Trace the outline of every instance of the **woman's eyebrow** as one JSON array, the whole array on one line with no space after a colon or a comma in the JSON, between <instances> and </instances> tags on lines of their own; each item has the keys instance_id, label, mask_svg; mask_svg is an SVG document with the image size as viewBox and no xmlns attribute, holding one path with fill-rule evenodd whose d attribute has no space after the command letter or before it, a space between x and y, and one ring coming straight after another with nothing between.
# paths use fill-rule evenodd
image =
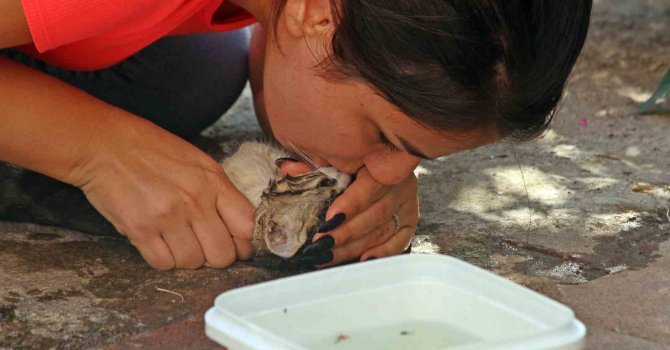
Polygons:
<instances>
[{"instance_id":1,"label":"woman's eyebrow","mask_svg":"<svg viewBox=\"0 0 670 350\"><path fill-rule=\"evenodd\" d=\"M398 135L396 135L396 136L402 145L405 151L410 154L417 157L427 160L433 160L436 158L432 158L427 156L420 151L408 141Z\"/></svg>"}]
</instances>

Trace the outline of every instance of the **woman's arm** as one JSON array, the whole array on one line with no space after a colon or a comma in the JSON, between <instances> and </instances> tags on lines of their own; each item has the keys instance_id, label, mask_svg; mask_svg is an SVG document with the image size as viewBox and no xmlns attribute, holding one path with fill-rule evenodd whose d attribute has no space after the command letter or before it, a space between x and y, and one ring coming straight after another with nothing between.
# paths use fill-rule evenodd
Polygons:
<instances>
[{"instance_id":1,"label":"woman's arm","mask_svg":"<svg viewBox=\"0 0 670 350\"><path fill-rule=\"evenodd\" d=\"M91 143L96 132L111 114L124 114L119 110L111 107L56 79L0 56L0 146L0 160L19 165L72 184L78 182L73 172L82 161L88 157L92 147ZM30 43L32 40L20 0L0 1L0 13L3 13L3 19L0 23L0 49Z\"/></svg>"},{"instance_id":2,"label":"woman's arm","mask_svg":"<svg viewBox=\"0 0 670 350\"><path fill-rule=\"evenodd\" d=\"M157 268L196 268L205 264L214 267L225 267L237 258L247 258L253 253L249 241L253 225L253 207L229 182L218 163L191 144L145 120L101 101L59 80L5 58L0 59L0 160L16 164L80 187L92 205L135 245L148 263Z\"/></svg>"},{"instance_id":3,"label":"woman's arm","mask_svg":"<svg viewBox=\"0 0 670 350\"><path fill-rule=\"evenodd\" d=\"M19 165L74 185L81 185L82 179L76 170L95 154L97 144L103 137L100 133L111 133L114 125L118 125L120 120L129 119L129 113L106 104L59 80L0 56L0 142L0 160Z\"/></svg>"},{"instance_id":4,"label":"woman's arm","mask_svg":"<svg viewBox=\"0 0 670 350\"><path fill-rule=\"evenodd\" d=\"M2 15L2 19L0 22L0 49L10 47L27 44L32 42L31 35L23 11L20 0L2 0L0 3L0 12Z\"/></svg>"},{"instance_id":5,"label":"woman's arm","mask_svg":"<svg viewBox=\"0 0 670 350\"><path fill-rule=\"evenodd\" d=\"M143 119L95 98L76 88L48 75L0 56L0 159L27 168L80 187L92 205L135 245L149 264L162 269L175 267L196 268L205 264L214 267L225 267L237 258L249 258L253 249L249 241L253 227L253 208L246 198L229 182L218 163L191 144ZM6 21L3 13L0 35L0 45L9 46L25 43L25 22L13 17ZM16 11L3 1L0 10ZM11 0L12 4L17 5L19 0Z\"/></svg>"}]
</instances>

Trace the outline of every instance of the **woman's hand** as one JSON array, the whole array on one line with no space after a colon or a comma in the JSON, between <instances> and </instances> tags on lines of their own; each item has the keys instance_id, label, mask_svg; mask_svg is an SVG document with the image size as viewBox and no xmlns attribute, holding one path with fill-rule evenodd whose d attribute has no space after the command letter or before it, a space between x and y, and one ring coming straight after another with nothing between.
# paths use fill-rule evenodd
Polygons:
<instances>
[{"instance_id":1,"label":"woman's hand","mask_svg":"<svg viewBox=\"0 0 670 350\"><path fill-rule=\"evenodd\" d=\"M377 258L401 254L408 248L416 232L416 228L419 218L418 185L417 179L413 173L396 185L389 186L380 184L373 179L366 168L362 168L358 173L354 182L333 202L326 215L326 221L342 213L346 219L340 225L326 233L319 233L314 236L314 242L325 240L324 245L328 245L329 241L333 242L332 254L333 260L321 266L331 266L359 258L361 262L371 258ZM399 225L397 226L393 215L397 215Z\"/></svg>"},{"instance_id":2,"label":"woman's hand","mask_svg":"<svg viewBox=\"0 0 670 350\"><path fill-rule=\"evenodd\" d=\"M250 259L253 249L249 241L253 228L253 207L248 201L228 180L219 164L194 146L146 121L136 118L132 126L104 132L93 155L75 171L73 183L81 188L95 208L113 224L115 228L135 245L149 265L157 269L184 268L197 268L204 265L219 268L228 266L237 258Z\"/></svg>"},{"instance_id":3,"label":"woman's hand","mask_svg":"<svg viewBox=\"0 0 670 350\"><path fill-rule=\"evenodd\" d=\"M59 80L0 56L0 160L24 167L81 188L95 208L136 246L150 266L163 269L176 267L195 268L204 264L215 267L225 267L238 258L249 258L253 249L249 242L253 225L253 208L247 200L228 180L219 164L192 145L145 120L101 101Z\"/></svg>"},{"instance_id":4,"label":"woman's hand","mask_svg":"<svg viewBox=\"0 0 670 350\"><path fill-rule=\"evenodd\" d=\"M358 173L354 182L334 202L326 213L326 222L319 233L314 236L313 243L305 248L303 261L307 264L323 267L335 265L356 259L364 260L400 254L407 249L416 231L416 226L419 220L418 187L417 180L413 173L401 182L393 186L382 185L373 179L366 168L362 168ZM282 172L295 175L310 169L302 163L285 162L282 166ZM397 215L399 223L397 228L393 215Z\"/></svg>"}]
</instances>

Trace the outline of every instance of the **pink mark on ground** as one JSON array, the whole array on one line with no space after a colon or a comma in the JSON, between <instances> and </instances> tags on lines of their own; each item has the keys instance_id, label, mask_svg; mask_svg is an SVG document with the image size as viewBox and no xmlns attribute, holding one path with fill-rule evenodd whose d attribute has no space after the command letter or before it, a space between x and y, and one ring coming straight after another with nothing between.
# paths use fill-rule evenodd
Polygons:
<instances>
[{"instance_id":1,"label":"pink mark on ground","mask_svg":"<svg viewBox=\"0 0 670 350\"><path fill-rule=\"evenodd\" d=\"M581 118L579 122L580 125L583 126L588 126L589 124L589 120L586 118Z\"/></svg>"}]
</instances>

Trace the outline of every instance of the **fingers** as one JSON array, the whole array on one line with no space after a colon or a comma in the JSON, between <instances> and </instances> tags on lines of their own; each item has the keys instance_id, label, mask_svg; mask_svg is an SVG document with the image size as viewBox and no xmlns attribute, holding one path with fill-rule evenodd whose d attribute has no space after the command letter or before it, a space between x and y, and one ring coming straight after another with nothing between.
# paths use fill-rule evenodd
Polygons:
<instances>
[{"instance_id":1,"label":"fingers","mask_svg":"<svg viewBox=\"0 0 670 350\"><path fill-rule=\"evenodd\" d=\"M356 180L335 200L326 213L325 219L328 220L339 214L343 214L347 218L352 219L364 211L370 208L370 206L389 192L392 187L379 184L370 175L366 168L362 168L357 175ZM386 201L376 207L372 218L369 217L366 221L372 225L363 231L360 225L353 227L345 228L349 233L338 234L343 238L355 232L368 232L372 227L380 225L390 217L390 209L393 204ZM325 235L322 233L318 233L313 238L313 242ZM341 244L339 243L336 238L336 244Z\"/></svg>"},{"instance_id":2,"label":"fingers","mask_svg":"<svg viewBox=\"0 0 670 350\"><path fill-rule=\"evenodd\" d=\"M171 252L167 245L160 235L161 234L155 234L151 235L147 235L135 238L129 238L130 242L137 248L144 259L151 267L162 270L166 270L174 268L176 264Z\"/></svg>"},{"instance_id":3,"label":"fingers","mask_svg":"<svg viewBox=\"0 0 670 350\"><path fill-rule=\"evenodd\" d=\"M192 207L186 207L185 212L180 213L183 215L175 215L164 218L161 222L162 231L160 235L169 248L175 263L175 268L195 269L200 267L204 264L205 259L201 243L195 233L193 227L187 219L199 211Z\"/></svg>"},{"instance_id":4,"label":"fingers","mask_svg":"<svg viewBox=\"0 0 670 350\"><path fill-rule=\"evenodd\" d=\"M346 210L342 206L342 211L353 213L360 209L361 212L345 221L340 225L327 232L315 235L316 241L305 248L303 252L309 262L315 261L321 267L330 266L357 259L365 254L364 259L374 256L379 257L402 253L405 247L408 246L416 230L416 225L419 219L418 200L418 184L413 174L409 176L399 184L384 188L375 184L366 171L361 171L362 185L350 192L347 200L339 203L350 203L355 206L353 210ZM394 214L398 216L400 227L396 227L396 222L392 218ZM375 202L369 199L379 197ZM333 220L340 216L336 215Z\"/></svg>"},{"instance_id":5,"label":"fingers","mask_svg":"<svg viewBox=\"0 0 670 350\"><path fill-rule=\"evenodd\" d=\"M399 212L400 226L396 234L393 235L390 239L367 250L360 256L360 260L363 261L373 258L378 258L400 254L406 252L410 246L413 238L416 233L416 230L420 217L418 198L416 203L406 203L400 208Z\"/></svg>"},{"instance_id":6,"label":"fingers","mask_svg":"<svg viewBox=\"0 0 670 350\"><path fill-rule=\"evenodd\" d=\"M381 194L382 197L373 202L364 204L362 203L370 201L365 199L365 191L361 186L347 199L348 203L359 203L360 206L367 205L357 216L351 218L338 228L327 233L335 238L335 245L345 245L351 242L371 233L383 223L390 219L395 214L401 215L400 206L406 206L418 208L418 185L414 175L410 175L400 183L393 186L389 186L382 190L370 194L370 198ZM409 217L401 218L404 222L413 222L418 214L418 209L416 214L412 214L408 212ZM367 175L363 174L364 182L376 182ZM317 240L325 234L323 233L315 235L314 239ZM369 188L374 190L379 188L371 184Z\"/></svg>"},{"instance_id":7,"label":"fingers","mask_svg":"<svg viewBox=\"0 0 670 350\"><path fill-rule=\"evenodd\" d=\"M191 203L183 209L182 215L177 215L161 220L160 233L148 234L145 230L138 228L133 229L129 236L132 244L136 246L146 261L153 267L159 269L183 268L190 269L195 269L204 265L209 267L220 268L226 267L233 263L236 258L247 259L253 255L253 248L249 240L253 223L253 209L245 197L230 200L231 205L227 206L224 211L228 216L234 218L230 220L231 226L236 228L240 238L234 238L219 213L218 208L222 206L221 201L213 194L202 199L203 203L211 203L211 205ZM245 222L251 223L247 229ZM237 192L229 191L228 195Z\"/></svg>"},{"instance_id":8,"label":"fingers","mask_svg":"<svg viewBox=\"0 0 670 350\"><path fill-rule=\"evenodd\" d=\"M397 234L393 236L386 242L363 253L360 258L360 261L365 261L371 258L378 258L392 256L401 254L407 250L416 232L416 227L405 227L400 229Z\"/></svg>"},{"instance_id":9,"label":"fingers","mask_svg":"<svg viewBox=\"0 0 670 350\"><path fill-rule=\"evenodd\" d=\"M346 245L351 242L367 236L374 232L376 228L390 227L395 231L395 223L391 219L393 214L397 212L398 200L401 198L402 192L397 190L391 190L386 195L375 202L362 213L350 219L342 225L337 228L330 231L327 234L333 237L336 245ZM326 233L315 235L316 239L326 234Z\"/></svg>"},{"instance_id":10,"label":"fingers","mask_svg":"<svg viewBox=\"0 0 670 350\"><path fill-rule=\"evenodd\" d=\"M200 267L205 263L205 258L200 244L191 227L186 226L179 229L172 230L171 232L165 232L161 235L171 252L175 263L175 268L195 269Z\"/></svg>"},{"instance_id":11,"label":"fingers","mask_svg":"<svg viewBox=\"0 0 670 350\"><path fill-rule=\"evenodd\" d=\"M246 197L233 186L224 174L224 183L222 192L217 196L216 206L219 216L225 223L227 230L232 237L236 251L237 258L243 260L247 260L254 256L254 248L250 241L253 232L254 224L253 220L255 209Z\"/></svg>"},{"instance_id":12,"label":"fingers","mask_svg":"<svg viewBox=\"0 0 670 350\"><path fill-rule=\"evenodd\" d=\"M342 263L358 259L364 261L372 257L378 258L400 254L408 247L416 231L416 226L418 222L418 207L413 203L408 202L402 205L398 210L398 214L401 224L398 231L394 220L390 218L380 226L352 241L350 243L338 246L332 250L333 258L331 262L319 267L325 267Z\"/></svg>"},{"instance_id":13,"label":"fingers","mask_svg":"<svg viewBox=\"0 0 670 350\"><path fill-rule=\"evenodd\" d=\"M217 196L216 205L218 213L225 223L228 230L233 237L242 240L250 240L253 232L253 219L255 209L244 195L237 190L224 175L227 185L222 187L221 193Z\"/></svg>"},{"instance_id":14,"label":"fingers","mask_svg":"<svg viewBox=\"0 0 670 350\"><path fill-rule=\"evenodd\" d=\"M233 237L234 242L237 252L237 258L240 260L247 260L251 259L254 255L255 249L250 240L246 239L239 238Z\"/></svg>"},{"instance_id":15,"label":"fingers","mask_svg":"<svg viewBox=\"0 0 670 350\"><path fill-rule=\"evenodd\" d=\"M153 237L144 237L131 241L138 249L147 262L153 267L159 269L169 269L173 268L196 269L204 265L209 267L220 268L226 267L233 263L237 257L236 250L237 245L234 241L223 222L215 210L211 210L209 217L194 221L192 227L183 226L179 229L174 229L177 225L167 224L172 230ZM246 252L252 248L246 248L248 242L241 240L240 245L244 254L251 254Z\"/></svg>"},{"instance_id":16,"label":"fingers","mask_svg":"<svg viewBox=\"0 0 670 350\"><path fill-rule=\"evenodd\" d=\"M370 248L387 241L393 237L396 231L395 223L391 218L383 224L372 231L365 234L358 239L332 249L333 259L329 264L323 266L323 267L340 264L341 263L358 259L364 252Z\"/></svg>"},{"instance_id":17,"label":"fingers","mask_svg":"<svg viewBox=\"0 0 670 350\"><path fill-rule=\"evenodd\" d=\"M205 266L216 268L220 268L227 267L235 261L236 255L235 244L227 228L216 210L212 209L202 220L195 220L192 225L196 236L203 250L205 262Z\"/></svg>"}]
</instances>

